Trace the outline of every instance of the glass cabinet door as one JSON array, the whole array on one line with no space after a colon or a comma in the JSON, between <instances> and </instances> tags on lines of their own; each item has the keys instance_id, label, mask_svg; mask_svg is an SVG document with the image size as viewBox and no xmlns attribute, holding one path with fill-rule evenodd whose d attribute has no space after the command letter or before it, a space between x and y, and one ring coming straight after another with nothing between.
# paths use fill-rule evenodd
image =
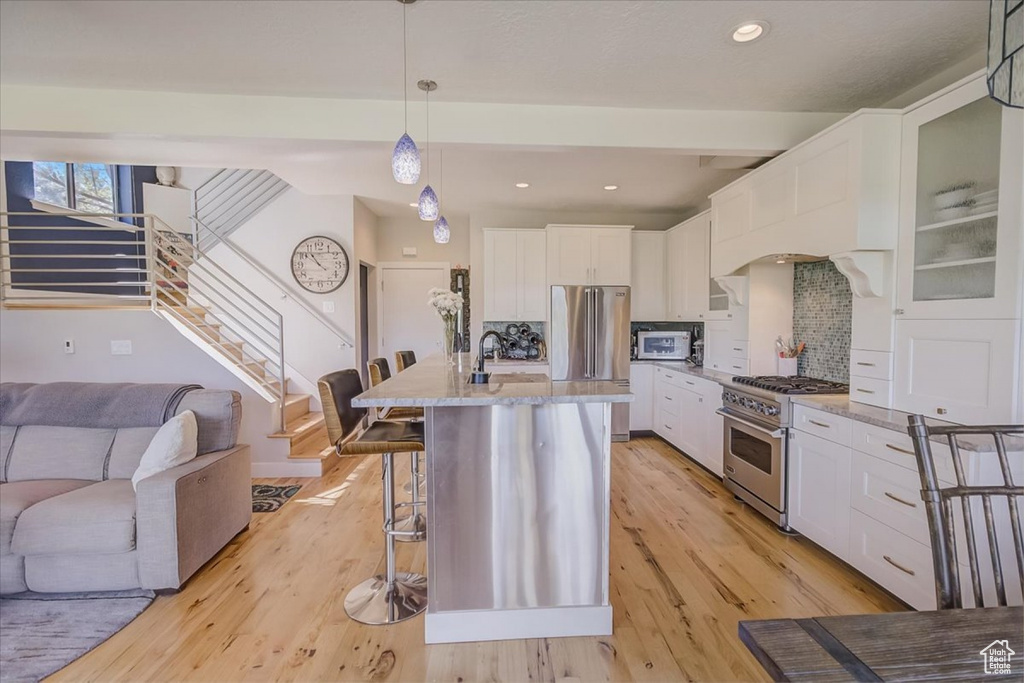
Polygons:
<instances>
[{"instance_id":1,"label":"glass cabinet door","mask_svg":"<svg viewBox=\"0 0 1024 683\"><path fill-rule=\"evenodd\" d=\"M711 278L709 286L709 297L708 310L711 312L719 311L720 312L727 312L729 307L728 295L722 287L716 282L714 278Z\"/></svg>"},{"instance_id":2,"label":"glass cabinet door","mask_svg":"<svg viewBox=\"0 0 1024 683\"><path fill-rule=\"evenodd\" d=\"M993 298L996 290L996 264L1001 142L1002 106L985 96L921 125L918 129L916 169L916 199L912 298L914 302Z\"/></svg>"}]
</instances>

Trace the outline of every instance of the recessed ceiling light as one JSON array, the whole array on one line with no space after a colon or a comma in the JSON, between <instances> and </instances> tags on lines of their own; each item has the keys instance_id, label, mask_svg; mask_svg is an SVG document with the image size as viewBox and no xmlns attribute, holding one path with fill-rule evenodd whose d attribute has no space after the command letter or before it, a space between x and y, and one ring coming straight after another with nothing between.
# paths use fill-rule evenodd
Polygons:
<instances>
[{"instance_id":1,"label":"recessed ceiling light","mask_svg":"<svg viewBox=\"0 0 1024 683\"><path fill-rule=\"evenodd\" d=\"M786 262L784 258L780 258L776 260L777 265L778 264L785 264Z\"/></svg>"},{"instance_id":2,"label":"recessed ceiling light","mask_svg":"<svg viewBox=\"0 0 1024 683\"><path fill-rule=\"evenodd\" d=\"M515 187L522 189L524 189L530 187L530 184L525 182L520 182L515 184Z\"/></svg>"},{"instance_id":3,"label":"recessed ceiling light","mask_svg":"<svg viewBox=\"0 0 1024 683\"><path fill-rule=\"evenodd\" d=\"M618 185L607 185L602 189L610 191L613 191L618 189Z\"/></svg>"},{"instance_id":4,"label":"recessed ceiling light","mask_svg":"<svg viewBox=\"0 0 1024 683\"><path fill-rule=\"evenodd\" d=\"M418 206L419 206L417 202L410 202L408 205L413 208L418 208Z\"/></svg>"},{"instance_id":5,"label":"recessed ceiling light","mask_svg":"<svg viewBox=\"0 0 1024 683\"><path fill-rule=\"evenodd\" d=\"M762 21L754 21L741 24L735 27L731 36L735 42L744 43L753 41L761 37L767 33L769 29L769 23Z\"/></svg>"}]
</instances>

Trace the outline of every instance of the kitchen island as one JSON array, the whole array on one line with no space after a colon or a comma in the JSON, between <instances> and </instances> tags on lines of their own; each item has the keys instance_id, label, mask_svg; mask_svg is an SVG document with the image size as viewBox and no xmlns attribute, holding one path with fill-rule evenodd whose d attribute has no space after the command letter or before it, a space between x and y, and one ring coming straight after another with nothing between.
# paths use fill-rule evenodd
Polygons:
<instances>
[{"instance_id":1,"label":"kitchen island","mask_svg":"<svg viewBox=\"0 0 1024 683\"><path fill-rule=\"evenodd\" d=\"M469 385L471 356L463 354L449 367L439 354L422 360L352 400L355 407L424 407L426 426L428 605L425 620L425 642L434 643L611 634L612 614L608 589L611 428L611 403L632 402L630 387L610 381L553 382L543 374L492 374L489 384Z\"/></svg>"}]
</instances>

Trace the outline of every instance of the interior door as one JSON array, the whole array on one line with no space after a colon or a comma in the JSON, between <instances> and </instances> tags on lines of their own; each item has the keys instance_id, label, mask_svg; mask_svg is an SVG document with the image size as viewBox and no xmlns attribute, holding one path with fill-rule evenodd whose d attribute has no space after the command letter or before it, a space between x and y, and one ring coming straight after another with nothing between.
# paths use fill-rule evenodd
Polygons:
<instances>
[{"instance_id":1,"label":"interior door","mask_svg":"<svg viewBox=\"0 0 1024 683\"><path fill-rule=\"evenodd\" d=\"M380 307L381 325L380 352L382 357L387 358L394 372L394 353L399 350L413 350L419 360L442 350L443 328L439 316L427 302L429 289L436 287L447 289L451 286L447 267L423 265L425 267L401 268L381 267L381 286Z\"/></svg>"}]
</instances>

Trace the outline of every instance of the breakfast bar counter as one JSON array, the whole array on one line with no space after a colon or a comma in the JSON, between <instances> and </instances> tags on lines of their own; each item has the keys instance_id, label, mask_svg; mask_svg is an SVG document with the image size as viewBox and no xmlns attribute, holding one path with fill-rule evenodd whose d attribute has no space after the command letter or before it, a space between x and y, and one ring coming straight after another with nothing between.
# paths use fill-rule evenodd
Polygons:
<instances>
[{"instance_id":1,"label":"breakfast bar counter","mask_svg":"<svg viewBox=\"0 0 1024 683\"><path fill-rule=\"evenodd\" d=\"M488 384L469 385L471 358L463 353L451 367L438 355L426 358L352 400L355 407L417 406L425 408L427 492L428 605L425 617L425 642L432 643L611 634L612 618L608 586L610 494L611 404L633 400L628 386L609 381L553 382L541 374L493 374Z\"/></svg>"}]
</instances>

